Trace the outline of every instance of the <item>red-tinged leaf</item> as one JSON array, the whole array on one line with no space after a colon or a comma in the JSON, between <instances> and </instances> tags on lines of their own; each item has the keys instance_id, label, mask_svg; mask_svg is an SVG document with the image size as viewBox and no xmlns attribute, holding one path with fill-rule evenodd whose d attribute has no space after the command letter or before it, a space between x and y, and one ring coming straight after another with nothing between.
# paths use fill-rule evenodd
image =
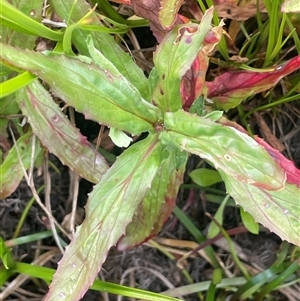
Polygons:
<instances>
[{"instance_id":1,"label":"red-tinged leaf","mask_svg":"<svg viewBox=\"0 0 300 301\"><path fill-rule=\"evenodd\" d=\"M291 73L300 68L300 54L298 56L270 70L266 70L265 72L239 71L229 71L215 78L214 81L206 83L208 88L208 97L213 100L216 107L226 110L237 106L248 97L274 87L278 82L281 79Z\"/></svg>"},{"instance_id":2,"label":"red-tinged leaf","mask_svg":"<svg viewBox=\"0 0 300 301\"><path fill-rule=\"evenodd\" d=\"M213 121L209 116L205 117L200 117L184 111L178 111L174 113L165 113L164 124L166 131L160 132L160 139L165 142L197 155L207 160L214 165L217 170L221 170L232 177L238 180L264 189L274 190L283 189L286 178L286 175L283 169L279 166L265 149L249 136L231 127L224 126Z\"/></svg>"},{"instance_id":3,"label":"red-tinged leaf","mask_svg":"<svg viewBox=\"0 0 300 301\"><path fill-rule=\"evenodd\" d=\"M56 155L63 163L67 165L81 176L91 182L95 183L99 182L102 176L108 170L108 165L105 159L97 152L92 147L88 141L60 110L44 87L36 80L24 89L18 91L16 99L23 113L27 118L34 132L39 138L43 145L47 147L49 151Z\"/></svg>"},{"instance_id":4,"label":"red-tinged leaf","mask_svg":"<svg viewBox=\"0 0 300 301\"><path fill-rule=\"evenodd\" d=\"M172 212L173 209L176 204L176 200L179 188L183 181L183 178L185 170L185 166L176 170L171 174L169 183L165 197L165 202L161 208L158 214L157 219L153 225L153 227L149 235L145 240L146 241L158 234L169 217Z\"/></svg>"},{"instance_id":5,"label":"red-tinged leaf","mask_svg":"<svg viewBox=\"0 0 300 301\"><path fill-rule=\"evenodd\" d=\"M295 185L286 183L285 187L283 189L271 191L262 189L262 188L244 183L233 178L229 175L222 171L220 173L226 185L228 193L233 197L235 201L255 218L255 220L263 225L271 231L277 234L280 238L296 245L300 246L300 206L299 202L300 198L300 189Z\"/></svg>"},{"instance_id":6,"label":"red-tinged leaf","mask_svg":"<svg viewBox=\"0 0 300 301\"><path fill-rule=\"evenodd\" d=\"M63 55L50 54L47 56L41 53L21 50L7 45L1 44L0 58L14 66L24 69L33 73L41 78L50 85L52 92L72 106L78 111L83 113L88 118L103 124L123 130L135 135L139 134L145 131L153 131L153 124L157 123L158 115L158 108L147 102L142 98L138 90L124 77L120 73L116 67L107 59L102 54L101 59L101 68L93 63L91 59L87 57L79 59L74 57L67 57Z\"/></svg>"},{"instance_id":7,"label":"red-tinged leaf","mask_svg":"<svg viewBox=\"0 0 300 301\"><path fill-rule=\"evenodd\" d=\"M126 229L126 233L119 241L117 246L119 250L124 250L148 240L159 232L167 219L171 213L175 203L179 187L182 182L185 168L185 164L177 170L176 157L179 150L173 149L169 157L162 162L161 167L154 179L151 187L148 191L144 199L138 207L133 217L133 219Z\"/></svg>"},{"instance_id":8,"label":"red-tinged leaf","mask_svg":"<svg viewBox=\"0 0 300 301\"><path fill-rule=\"evenodd\" d=\"M213 14L213 10L209 8L204 16L200 25L192 24L177 26L169 33L158 47L155 53L153 59L159 79L153 94L153 101L164 111L175 111L181 108L183 102L180 93L180 83L181 79L191 67L203 45L204 38L211 28L211 22Z\"/></svg>"},{"instance_id":9,"label":"red-tinged leaf","mask_svg":"<svg viewBox=\"0 0 300 301\"><path fill-rule=\"evenodd\" d=\"M205 86L205 78L209 60L207 55L202 51L200 51L197 57L193 63L191 67L182 78L180 85L180 94L182 98L182 102L184 110L188 110L196 98L201 95Z\"/></svg>"},{"instance_id":10,"label":"red-tinged leaf","mask_svg":"<svg viewBox=\"0 0 300 301\"><path fill-rule=\"evenodd\" d=\"M152 31L158 42L160 43L165 36L167 32L160 23L159 17L159 13L161 5L161 1L159 0L131 0L131 1L135 14L149 20L150 24L150 28ZM173 24L173 25L180 24L183 22L179 19L178 14Z\"/></svg>"},{"instance_id":11,"label":"red-tinged leaf","mask_svg":"<svg viewBox=\"0 0 300 301\"><path fill-rule=\"evenodd\" d=\"M115 3L127 5L131 5L131 1L129 0L111 0L111 2L115 2Z\"/></svg>"},{"instance_id":12,"label":"red-tinged leaf","mask_svg":"<svg viewBox=\"0 0 300 301\"><path fill-rule=\"evenodd\" d=\"M163 148L156 135L149 135L146 139L133 145L122 153L114 164L102 178L100 182L95 186L86 206L86 218L82 225L77 228L76 233L60 262L49 291L44 300L45 301L55 301L59 300L70 301L76 301L80 299L89 288L101 267L107 255L108 250L117 242L124 233L128 224L131 222L133 215L148 190L151 186L154 178L158 173L162 160L162 154Z\"/></svg>"},{"instance_id":13,"label":"red-tinged leaf","mask_svg":"<svg viewBox=\"0 0 300 301\"><path fill-rule=\"evenodd\" d=\"M164 29L171 29L175 22L176 21L178 12L180 8L184 1L185 0L161 0L160 3L161 5L158 16L159 16L159 20Z\"/></svg>"},{"instance_id":14,"label":"red-tinged leaf","mask_svg":"<svg viewBox=\"0 0 300 301\"><path fill-rule=\"evenodd\" d=\"M221 22L219 26L212 28L207 34L204 39L202 47L193 63L192 63L191 67L182 78L180 84L180 93L182 100L184 110L188 111L194 100L198 98L201 94L206 94L206 84L205 80L206 72L208 68L209 59L209 55L214 49L216 45L220 40L222 36L222 30L223 22Z\"/></svg>"},{"instance_id":15,"label":"red-tinged leaf","mask_svg":"<svg viewBox=\"0 0 300 301\"><path fill-rule=\"evenodd\" d=\"M206 55L210 55L213 51L221 39L223 34L223 27L225 24L223 20L222 19L218 26L213 27L207 34L205 37L203 45L203 51Z\"/></svg>"},{"instance_id":16,"label":"red-tinged leaf","mask_svg":"<svg viewBox=\"0 0 300 301\"><path fill-rule=\"evenodd\" d=\"M295 166L293 162L289 160L285 157L276 149L275 149L262 139L256 136L254 136L255 141L259 144L264 147L271 156L285 172L287 178L287 182L291 184L296 184L299 188L300 186L300 170ZM223 117L217 121L222 124L230 127L234 127L237 130L245 134L248 134L246 130L238 124L235 122L229 120L224 117Z\"/></svg>"},{"instance_id":17,"label":"red-tinged leaf","mask_svg":"<svg viewBox=\"0 0 300 301\"><path fill-rule=\"evenodd\" d=\"M258 143L264 147L272 157L280 166L286 173L287 177L287 182L291 184L296 184L299 188L300 186L300 170L295 166L293 162L289 160L284 156L276 149L275 149L262 139L256 136L254 138L257 142Z\"/></svg>"},{"instance_id":18,"label":"red-tinged leaf","mask_svg":"<svg viewBox=\"0 0 300 301\"><path fill-rule=\"evenodd\" d=\"M32 133L28 133L23 135L18 139L16 144L10 150L4 161L0 166L0 198L4 199L14 192L18 186L24 175L18 154L18 152L20 156L25 169L26 170L31 166L31 160L35 160L41 152L41 148L38 139L36 139L34 156L32 159L32 146L33 140Z\"/></svg>"}]
</instances>

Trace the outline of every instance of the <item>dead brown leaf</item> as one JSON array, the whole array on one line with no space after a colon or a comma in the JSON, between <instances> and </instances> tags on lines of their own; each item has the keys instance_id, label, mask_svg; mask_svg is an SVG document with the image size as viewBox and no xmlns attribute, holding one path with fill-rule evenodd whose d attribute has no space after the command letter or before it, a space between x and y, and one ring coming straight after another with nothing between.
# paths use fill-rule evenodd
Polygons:
<instances>
[{"instance_id":1,"label":"dead brown leaf","mask_svg":"<svg viewBox=\"0 0 300 301\"><path fill-rule=\"evenodd\" d=\"M161 4L160 5L160 0L131 0L131 1L135 14L148 20L149 20L151 29L158 42L160 42L168 31L163 28L159 21L159 16L158 16ZM174 25L183 23L177 15L176 21L175 19Z\"/></svg>"},{"instance_id":2,"label":"dead brown leaf","mask_svg":"<svg viewBox=\"0 0 300 301\"><path fill-rule=\"evenodd\" d=\"M236 62L237 63L245 63L249 61L250 60L246 57L242 57L237 55L234 55L230 57L229 60L232 61Z\"/></svg>"},{"instance_id":3,"label":"dead brown leaf","mask_svg":"<svg viewBox=\"0 0 300 301\"><path fill-rule=\"evenodd\" d=\"M262 134L264 139L274 148L281 152L284 150L285 150L285 146L283 144L277 137L273 135L266 122L264 119L259 113L255 112L254 115L257 120L258 124L258 126Z\"/></svg>"},{"instance_id":4,"label":"dead brown leaf","mask_svg":"<svg viewBox=\"0 0 300 301\"><path fill-rule=\"evenodd\" d=\"M4 159L8 153L11 147L11 146L7 137L7 135L1 134L0 135L0 148L2 151L2 156L3 158L1 159Z\"/></svg>"},{"instance_id":5,"label":"dead brown leaf","mask_svg":"<svg viewBox=\"0 0 300 301\"><path fill-rule=\"evenodd\" d=\"M243 21L248 19L252 17L257 13L257 9L261 12L266 12L266 10L263 2L261 0L259 3L258 9L257 6L256 1L251 3L248 3L244 6L238 6L233 2L235 1L220 1L214 0L215 5L214 7L219 17L236 20L239 21ZM219 4L216 3L221 3Z\"/></svg>"}]
</instances>

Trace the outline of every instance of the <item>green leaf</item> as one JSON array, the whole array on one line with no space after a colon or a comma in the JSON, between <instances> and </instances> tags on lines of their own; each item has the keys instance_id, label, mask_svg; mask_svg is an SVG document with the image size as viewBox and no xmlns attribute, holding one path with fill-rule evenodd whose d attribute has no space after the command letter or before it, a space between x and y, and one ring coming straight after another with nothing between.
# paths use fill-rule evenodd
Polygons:
<instances>
[{"instance_id":1,"label":"green leaf","mask_svg":"<svg viewBox=\"0 0 300 301\"><path fill-rule=\"evenodd\" d=\"M15 265L14 259L12 254L10 250L6 245L4 240L3 240L1 236L0 237L0 257L2 261L5 268L8 269L13 269Z\"/></svg>"},{"instance_id":2,"label":"green leaf","mask_svg":"<svg viewBox=\"0 0 300 301\"><path fill-rule=\"evenodd\" d=\"M19 113L19 109L18 105L14 100L14 95L9 95L0 99L0 114L2 115L0 119L0 133L1 149L0 164L2 164L4 158L11 147L9 135L9 131L7 129L9 122L12 122L17 132L21 131L20 135L21 133L22 135L22 129L18 124L19 119L15 119L11 120L8 115L16 115ZM2 155L2 151L3 153L3 158ZM1 88L0 86L0 90L1 92Z\"/></svg>"},{"instance_id":3,"label":"green leaf","mask_svg":"<svg viewBox=\"0 0 300 301\"><path fill-rule=\"evenodd\" d=\"M98 183L102 176L108 170L108 165L103 157L99 153L94 150L89 142L69 120L61 111L59 107L53 100L49 94L41 84L37 80L18 92L16 99L23 113L27 118L35 133L39 138L44 146L46 146L50 152L54 153L61 161L75 171L82 177L94 183Z\"/></svg>"},{"instance_id":4,"label":"green leaf","mask_svg":"<svg viewBox=\"0 0 300 301\"><path fill-rule=\"evenodd\" d=\"M41 16L42 6L38 1L14 0L9 3L4 3L0 2L1 7L0 14L1 18L3 18L0 26L1 36L1 41L7 44L24 49L32 49L35 47L36 39L39 37L27 34L21 31L26 28L26 21L32 24L32 22L36 21L40 23L42 18ZM17 22L21 27L20 31L17 31L5 26L6 22L13 23ZM44 25L39 24L40 27ZM29 21L30 18L33 21Z\"/></svg>"},{"instance_id":5,"label":"green leaf","mask_svg":"<svg viewBox=\"0 0 300 301\"><path fill-rule=\"evenodd\" d=\"M295 185L286 183L283 189L273 191L271 190L267 190L236 180L226 173L222 171L220 173L226 185L227 190L237 203L253 216L255 220L278 235L282 239L294 244L300 246L300 205L299 207L300 189Z\"/></svg>"},{"instance_id":6,"label":"green leaf","mask_svg":"<svg viewBox=\"0 0 300 301\"><path fill-rule=\"evenodd\" d=\"M213 9L208 9L203 17L200 25L192 24L187 24L174 27L172 31L166 35L164 39L158 47L153 58L156 69L159 76L159 80L153 95L154 102L164 111L176 111L182 107L182 100L180 90L180 83L181 79L190 68L203 46L204 38L211 28L211 22L213 14Z\"/></svg>"},{"instance_id":7,"label":"green leaf","mask_svg":"<svg viewBox=\"0 0 300 301\"><path fill-rule=\"evenodd\" d=\"M244 225L249 231L250 232L254 234L258 234L259 232L259 226L257 222L255 222L255 220L252 215L247 212L242 208L240 208L240 213L242 221Z\"/></svg>"},{"instance_id":8,"label":"green leaf","mask_svg":"<svg viewBox=\"0 0 300 301\"><path fill-rule=\"evenodd\" d=\"M116 74L120 74L121 75L118 69L115 64L115 62L113 61L108 60L101 52L94 47L94 45L91 34L87 37L87 42L90 55L95 63L96 64L101 68L103 69L104 68L113 72ZM132 92L133 94L135 89L136 91L136 83L134 83L134 85L124 77L124 79L127 83L128 86L132 88ZM153 110L154 108L153 106L149 104L149 110ZM144 102L144 105L147 106L148 102ZM156 110L158 115L159 111L157 110Z\"/></svg>"},{"instance_id":9,"label":"green leaf","mask_svg":"<svg viewBox=\"0 0 300 301\"><path fill-rule=\"evenodd\" d=\"M35 79L36 79L36 76L31 73L27 72L23 72L23 73L2 83L0 83L0 96L1 98L11 94L15 92L21 88L27 85Z\"/></svg>"},{"instance_id":10,"label":"green leaf","mask_svg":"<svg viewBox=\"0 0 300 301\"><path fill-rule=\"evenodd\" d=\"M151 188L147 191L146 196L138 207L133 217L133 219L126 229L126 233L117 244L118 250L124 250L130 247L132 247L145 241L159 232L167 219L170 215L175 205L177 195L180 184L183 182L183 177L185 169L185 163L177 170L177 158L176 160L178 150L173 149L170 154L162 163L159 171L153 180Z\"/></svg>"},{"instance_id":11,"label":"green leaf","mask_svg":"<svg viewBox=\"0 0 300 301\"><path fill-rule=\"evenodd\" d=\"M0 167L0 188L0 198L5 198L15 191L18 186L24 175L21 165L19 160L18 153L19 152L22 162L24 166L25 170L29 168L31 164L31 159L35 160L40 153L41 149L38 141L35 142L35 151L34 156L32 159L32 146L33 140L32 133L27 133L19 138L16 143L11 149Z\"/></svg>"},{"instance_id":12,"label":"green leaf","mask_svg":"<svg viewBox=\"0 0 300 301\"><path fill-rule=\"evenodd\" d=\"M184 1L185 0L162 0L160 5L161 5L159 12L159 20L162 26L166 29L170 29L173 25L174 24L179 10Z\"/></svg>"},{"instance_id":13,"label":"green leaf","mask_svg":"<svg viewBox=\"0 0 300 301\"><path fill-rule=\"evenodd\" d=\"M1 81L2 81L8 78L6 77L8 76L12 73L12 69L10 67L6 66L1 63L0 64L0 71Z\"/></svg>"},{"instance_id":14,"label":"green leaf","mask_svg":"<svg viewBox=\"0 0 300 301\"><path fill-rule=\"evenodd\" d=\"M202 116L205 110L205 100L203 94L196 99L195 100L192 104L189 110L189 112L193 114L197 114L198 116Z\"/></svg>"},{"instance_id":15,"label":"green leaf","mask_svg":"<svg viewBox=\"0 0 300 301\"><path fill-rule=\"evenodd\" d=\"M95 47L102 52L105 57L112 62L122 75L136 87L144 99L150 102L151 98L148 85L148 81L142 69L138 67L138 66L129 54L124 52L114 39L114 37L107 33L101 32L89 32L91 31L77 29L73 32L72 41L79 52L84 55L89 56L89 50L86 42L88 35L91 35L94 42ZM77 0L74 6L74 0L65 0L63 1L50 1L57 15L63 20L68 20L69 25L76 23L83 17L91 11L91 7L85 0ZM94 24L102 25L98 18L97 14L95 12L90 16Z\"/></svg>"},{"instance_id":16,"label":"green leaf","mask_svg":"<svg viewBox=\"0 0 300 301\"><path fill-rule=\"evenodd\" d=\"M253 139L249 136L231 127L221 125L206 117L200 117L181 110L174 113L165 113L164 126L166 130L160 133L160 138L165 143L170 144L197 155L213 164L218 171L223 171L233 178L246 183L266 189L275 190L283 188L286 179L286 175L283 169L277 164L266 150Z\"/></svg>"},{"instance_id":17,"label":"green leaf","mask_svg":"<svg viewBox=\"0 0 300 301\"><path fill-rule=\"evenodd\" d=\"M155 67L156 66L154 66L151 71L148 78L148 82L150 91L150 94L153 95L154 91L159 79L159 76Z\"/></svg>"},{"instance_id":18,"label":"green leaf","mask_svg":"<svg viewBox=\"0 0 300 301\"><path fill-rule=\"evenodd\" d=\"M231 301L235 301L246 300L252 297L254 293L260 291L261 287L265 284L269 282L276 277L279 273L283 272L287 268L287 264L286 263L282 263L278 265L272 265L271 267L252 277L245 283L240 286L237 290L231 297ZM255 299L257 299L257 295L256 293Z\"/></svg>"},{"instance_id":19,"label":"green leaf","mask_svg":"<svg viewBox=\"0 0 300 301\"><path fill-rule=\"evenodd\" d=\"M36 52L25 51L1 44L2 50L0 57L7 62L13 65L31 72L37 75L49 84L53 93L60 97L77 110L85 114L86 118L94 120L100 123L126 131L136 135L146 131L154 131L153 126L157 121L158 117L157 113L158 109L143 99L137 89L114 68L107 69L108 60L103 57L103 69L94 64L89 64L80 60L62 55L54 55L46 56L43 54Z\"/></svg>"},{"instance_id":20,"label":"green leaf","mask_svg":"<svg viewBox=\"0 0 300 301\"><path fill-rule=\"evenodd\" d=\"M114 128L111 128L109 132L109 137L112 139L113 143L119 147L128 147L133 140L131 137L127 136L124 132Z\"/></svg>"},{"instance_id":21,"label":"green leaf","mask_svg":"<svg viewBox=\"0 0 300 301\"><path fill-rule=\"evenodd\" d=\"M230 198L226 197L225 198L219 207L217 211L214 216L214 218L219 224L218 226L213 220L209 225L207 237L210 238L212 238L219 234L221 230L219 225L223 226L223 221L224 211L226 207L227 203L229 199Z\"/></svg>"},{"instance_id":22,"label":"green leaf","mask_svg":"<svg viewBox=\"0 0 300 301\"><path fill-rule=\"evenodd\" d=\"M299 0L285 0L282 5L281 7L281 11L287 13L292 13L290 12L299 13L300 11L300 4Z\"/></svg>"},{"instance_id":23,"label":"green leaf","mask_svg":"<svg viewBox=\"0 0 300 301\"><path fill-rule=\"evenodd\" d=\"M205 168L200 168L192 171L189 175L194 182L198 185L204 187L210 186L219 182L221 182L223 181L221 177L217 171Z\"/></svg>"},{"instance_id":24,"label":"green leaf","mask_svg":"<svg viewBox=\"0 0 300 301\"><path fill-rule=\"evenodd\" d=\"M223 115L223 111L214 111L210 112L204 115L203 117L207 119L211 119L213 121L218 121Z\"/></svg>"},{"instance_id":25,"label":"green leaf","mask_svg":"<svg viewBox=\"0 0 300 301\"><path fill-rule=\"evenodd\" d=\"M157 174L161 165L163 148L156 135L150 135L144 140L133 145L122 153L114 164L102 178L100 182L95 186L93 192L89 195L89 199L86 208L86 218L82 225L78 227L75 236L67 248L62 260L60 262L49 291L44 301L56 301L62 299L65 301L75 301L80 299L92 283L107 255L108 250L114 245L124 233L127 225L130 223L138 206L145 196L146 192L151 186L154 178Z\"/></svg>"},{"instance_id":26,"label":"green leaf","mask_svg":"<svg viewBox=\"0 0 300 301\"><path fill-rule=\"evenodd\" d=\"M96 291L102 292L104 291L110 294L121 295L125 297L134 298L140 300L140 299L152 301L181 301L181 300L164 295L159 294L148 291L130 287L108 282L106 281L95 280L95 281L91 288ZM55 270L45 267L27 263L21 262L16 262L14 271L18 273L30 276L30 277L42 279L46 281L51 280ZM2 279L0 276L0 282Z\"/></svg>"},{"instance_id":27,"label":"green leaf","mask_svg":"<svg viewBox=\"0 0 300 301\"><path fill-rule=\"evenodd\" d=\"M61 41L63 37L62 32L54 31L46 27L40 23L41 19L42 10L43 4L39 1L28 1L24 0L18 1L13 1L13 3L17 8L16 8L7 1L0 0L0 6L1 32L2 42L10 44L22 48L27 48L32 49L36 40L38 36L41 36L48 39L56 41ZM28 35L34 35L33 37L29 37ZM26 34L21 34L17 32L25 33Z\"/></svg>"}]
</instances>

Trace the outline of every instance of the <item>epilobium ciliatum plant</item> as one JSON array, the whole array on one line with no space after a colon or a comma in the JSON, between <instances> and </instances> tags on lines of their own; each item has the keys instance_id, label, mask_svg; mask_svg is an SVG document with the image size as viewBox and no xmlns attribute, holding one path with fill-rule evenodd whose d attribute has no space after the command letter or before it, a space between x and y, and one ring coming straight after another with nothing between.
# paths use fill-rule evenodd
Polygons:
<instances>
[{"instance_id":1,"label":"epilobium ciliatum plant","mask_svg":"<svg viewBox=\"0 0 300 301\"><path fill-rule=\"evenodd\" d=\"M223 117L223 112L216 110L205 101L208 89L214 90L216 101L222 108L222 101L227 104L242 97L241 90L235 89L235 94L219 97L214 85L205 83L205 75L208 64L208 56L220 40L223 26L211 27L213 9L208 9L200 24L185 24L176 26L167 34L154 53L154 67L148 79L132 60L122 52L110 37L105 36L106 40L102 40L94 34L88 35L85 44L75 39L74 43L83 55L77 56L71 53L67 55L55 52L40 53L21 49L1 43L1 61L8 66L13 66L30 73L22 73L32 82L16 92L16 101L42 144L83 177L96 183L87 203L85 221L78 228L59 265L45 300L79 300L89 288L106 258L108 250L115 245L121 250L139 244L159 231L174 206L179 186L182 182L188 154L195 154L206 160L220 173L229 195L259 222L285 240L299 245L299 172L294 165L260 139L251 137L239 126ZM95 153L86 140L72 125L53 100L52 95L57 96L90 119L109 127L111 137L116 145L127 147L131 138L124 132L136 135L147 132L146 138L128 147L110 168L103 157ZM293 66L299 62L299 57L286 63L274 79L257 86L255 91L266 89L281 77L295 70ZM50 87L51 95L40 82L38 78L44 81ZM30 145L28 137L24 146Z\"/></svg>"}]
</instances>

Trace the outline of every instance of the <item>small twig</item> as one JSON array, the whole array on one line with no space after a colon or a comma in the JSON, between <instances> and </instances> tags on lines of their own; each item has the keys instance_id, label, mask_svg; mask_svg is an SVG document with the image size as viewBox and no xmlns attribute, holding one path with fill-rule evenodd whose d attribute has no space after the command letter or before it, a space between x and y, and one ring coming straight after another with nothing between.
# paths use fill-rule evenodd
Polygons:
<instances>
[{"instance_id":1,"label":"small twig","mask_svg":"<svg viewBox=\"0 0 300 301\"><path fill-rule=\"evenodd\" d=\"M14 134L9 124L9 128L14 144L15 144L18 157L24 176L25 179L30 189L38 204L46 214L49 219L51 218L51 214L42 202L36 190L33 182L33 178L31 176L31 181L30 179L23 164L21 155L20 154L17 144ZM56 219L52 217L54 222L59 229L70 239L71 239L70 235L66 232L56 220ZM33 149L33 154L35 151L35 144L32 149ZM34 154L32 157L34 158Z\"/></svg>"},{"instance_id":2,"label":"small twig","mask_svg":"<svg viewBox=\"0 0 300 301\"><path fill-rule=\"evenodd\" d=\"M137 54L142 60L146 61L146 59L142 51L141 50L140 44L139 43L132 29L130 29L127 34L130 38L135 50L138 51Z\"/></svg>"},{"instance_id":3,"label":"small twig","mask_svg":"<svg viewBox=\"0 0 300 301\"><path fill-rule=\"evenodd\" d=\"M76 218L77 202L79 191L79 186L80 178L78 174L69 169L70 180L69 193L69 197L67 202L68 206L71 200L72 205L71 208L71 212L69 225L69 229L68 229L74 236L75 232L75 222ZM69 108L69 112L70 120L75 126L76 122L75 117L75 112L74 108L70 107ZM96 155L95 154L95 158L94 163L96 159ZM94 166L93 169L94 171Z\"/></svg>"},{"instance_id":4,"label":"small twig","mask_svg":"<svg viewBox=\"0 0 300 301\"><path fill-rule=\"evenodd\" d=\"M29 171L28 175L29 179L30 180L28 181L33 183L33 175L34 163L35 151L36 141L36 137L37 136L33 135L32 143L31 158Z\"/></svg>"},{"instance_id":5,"label":"small twig","mask_svg":"<svg viewBox=\"0 0 300 301\"><path fill-rule=\"evenodd\" d=\"M102 124L101 124L99 133L98 134L96 146L94 158L93 165L93 174L95 170L95 164L98 153L99 148L101 143L102 138L105 126Z\"/></svg>"},{"instance_id":6,"label":"small twig","mask_svg":"<svg viewBox=\"0 0 300 301\"><path fill-rule=\"evenodd\" d=\"M48 156L45 156L44 161L43 168L44 166L44 172L45 192L45 203L46 207L50 213L52 212L51 207L51 202L50 198L51 192L51 180L50 175L48 169L49 169L48 162ZM54 220L52 213L50 218L49 219L50 227L53 234L54 239L56 243L62 254L64 254L64 250L61 244L55 225Z\"/></svg>"},{"instance_id":7,"label":"small twig","mask_svg":"<svg viewBox=\"0 0 300 301\"><path fill-rule=\"evenodd\" d=\"M224 236L223 233L221 233L216 236L210 239L209 239L202 243L197 246L199 247L194 248L194 249L187 253L182 257L177 261L180 262L184 260L190 256L191 255L196 253L200 250L210 245L211 245ZM228 235L230 236L238 234L248 232L248 231L244 226L240 226L232 229L226 230Z\"/></svg>"},{"instance_id":8,"label":"small twig","mask_svg":"<svg viewBox=\"0 0 300 301\"><path fill-rule=\"evenodd\" d=\"M48 0L43 0L42 15L43 18L47 17L46 16L46 9L51 5L47 4Z\"/></svg>"},{"instance_id":9,"label":"small twig","mask_svg":"<svg viewBox=\"0 0 300 301\"><path fill-rule=\"evenodd\" d=\"M0 118L7 119L19 119L24 117L24 115L20 114L0 114Z\"/></svg>"},{"instance_id":10,"label":"small twig","mask_svg":"<svg viewBox=\"0 0 300 301\"><path fill-rule=\"evenodd\" d=\"M42 24L48 25L53 27L60 28L66 28L67 26L68 25L64 22L56 22L48 19L44 19L40 22L42 22Z\"/></svg>"},{"instance_id":11,"label":"small twig","mask_svg":"<svg viewBox=\"0 0 300 301\"><path fill-rule=\"evenodd\" d=\"M73 172L74 171L70 171L71 176L73 179L72 192L69 192L70 196L72 193L72 207L70 219L70 229L69 229L73 236L75 233L75 220L77 207L77 203L79 191L79 186L80 178L78 174Z\"/></svg>"}]
</instances>

